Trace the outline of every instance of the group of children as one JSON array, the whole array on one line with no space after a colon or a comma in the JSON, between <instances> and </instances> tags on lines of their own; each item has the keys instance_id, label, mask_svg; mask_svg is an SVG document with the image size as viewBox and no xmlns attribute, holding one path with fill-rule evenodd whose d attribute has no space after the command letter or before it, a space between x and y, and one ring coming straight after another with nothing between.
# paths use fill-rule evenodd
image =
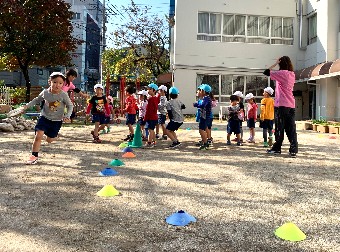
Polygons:
<instances>
[{"instance_id":1,"label":"group of children","mask_svg":"<svg viewBox=\"0 0 340 252\"><path fill-rule=\"evenodd\" d=\"M156 139L161 139L165 140L169 137L172 142L172 144L168 147L173 148L180 146L180 143L175 132L183 124L184 118L182 111L186 106L178 99L179 91L176 87L170 87L169 92L170 99L168 102L166 95L167 87L162 84L159 88L156 84L152 83L146 87L146 90L140 90L138 93L138 100L134 97L135 89L136 88L129 86L125 88L125 95L126 95L124 112L126 116L126 124L129 129L129 133L124 140L127 141L133 141L134 135L133 125L136 123L136 119L138 115L138 123L140 124L142 133L143 140L146 141L145 148L152 148L156 146ZM170 122L165 126L166 117L167 113L170 120ZM159 125L162 129L162 136L156 133L159 131Z\"/></svg>"},{"instance_id":2,"label":"group of children","mask_svg":"<svg viewBox=\"0 0 340 252\"><path fill-rule=\"evenodd\" d=\"M143 90L138 91L138 100L134 95L136 91L134 87L130 86L126 87L125 91L126 97L124 111L126 114L126 124L130 132L124 140L128 141L132 141L134 137L134 130L133 126L136 122L137 116L142 132L143 140L146 141L145 148L152 148L156 146L156 139L161 139L165 140L168 138L173 142L168 148L175 148L181 145L178 139L176 132L183 123L184 119L182 111L186 107L178 98L179 92L178 88L172 86L169 90L170 101L166 98L167 87L162 84L159 88L156 84L152 83ZM61 72L55 72L50 75L50 87L41 92L38 96L22 108L26 109L39 104L43 101L41 114L35 127L36 133L32 148L32 154L27 163L34 164L37 162L42 138L45 133L47 142L52 142L57 136L63 121L68 122L73 111L73 104L67 93L63 92L67 83L67 78ZM199 125L199 131L201 138L198 144L200 150L206 149L213 144L213 139L211 135L211 131L213 118L212 108L217 107L217 102L212 93L212 88L207 84L203 84L198 87L197 92L198 101L192 105L198 109L196 116L196 120ZM110 122L110 116L113 112L112 101L103 94L105 88L100 84L95 84L94 89L95 93L88 102L88 106L86 110L87 115L92 114L92 121L94 124L94 129L91 133L95 143L101 143L99 132ZM230 137L232 133L236 134L237 145L242 145L242 123L244 120L244 106L242 102L243 95L239 90L230 96L230 106L228 106L227 145L231 144ZM264 90L261 106L260 125L263 129L264 147L271 146L274 114L274 100L270 97L275 90L267 86ZM257 106L253 94L251 92L244 97L247 102L247 125L250 131L250 135L247 141L251 143L255 143L255 124L257 117ZM161 136L157 134L157 127L161 128L163 133ZM167 115L170 120L168 124L165 124ZM74 75L70 79L74 79Z\"/></svg>"}]
</instances>

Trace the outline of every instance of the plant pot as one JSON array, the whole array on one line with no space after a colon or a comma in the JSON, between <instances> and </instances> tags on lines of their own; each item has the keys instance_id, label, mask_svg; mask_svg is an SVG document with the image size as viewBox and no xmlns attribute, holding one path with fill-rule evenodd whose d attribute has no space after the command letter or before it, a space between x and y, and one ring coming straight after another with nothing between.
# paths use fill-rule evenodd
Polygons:
<instances>
[{"instance_id":1,"label":"plant pot","mask_svg":"<svg viewBox=\"0 0 340 252\"><path fill-rule=\"evenodd\" d=\"M328 133L329 131L329 126L327 125L318 125L317 130L318 132L323 133Z\"/></svg>"},{"instance_id":2,"label":"plant pot","mask_svg":"<svg viewBox=\"0 0 340 252\"><path fill-rule=\"evenodd\" d=\"M329 125L329 133L332 134L339 134L339 131L340 127L339 126Z\"/></svg>"},{"instance_id":3,"label":"plant pot","mask_svg":"<svg viewBox=\"0 0 340 252\"><path fill-rule=\"evenodd\" d=\"M312 124L312 130L314 131L318 131L318 126L320 125L316 124Z\"/></svg>"},{"instance_id":4,"label":"plant pot","mask_svg":"<svg viewBox=\"0 0 340 252\"><path fill-rule=\"evenodd\" d=\"M305 122L304 125L304 129L307 130L312 130L313 128L313 126L311 122Z\"/></svg>"}]
</instances>

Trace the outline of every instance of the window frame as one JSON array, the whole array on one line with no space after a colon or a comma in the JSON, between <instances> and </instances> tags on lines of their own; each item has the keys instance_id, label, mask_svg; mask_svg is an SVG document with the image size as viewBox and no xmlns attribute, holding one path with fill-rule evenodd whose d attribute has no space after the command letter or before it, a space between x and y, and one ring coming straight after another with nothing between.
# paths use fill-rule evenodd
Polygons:
<instances>
[{"instance_id":1,"label":"window frame","mask_svg":"<svg viewBox=\"0 0 340 252\"><path fill-rule=\"evenodd\" d=\"M307 44L310 45L316 42L317 42L317 37L318 39L317 32L317 13L314 13L308 17L308 30L307 34L308 38L307 40ZM314 22L315 26L315 36L311 37L311 25L312 21Z\"/></svg>"}]
</instances>

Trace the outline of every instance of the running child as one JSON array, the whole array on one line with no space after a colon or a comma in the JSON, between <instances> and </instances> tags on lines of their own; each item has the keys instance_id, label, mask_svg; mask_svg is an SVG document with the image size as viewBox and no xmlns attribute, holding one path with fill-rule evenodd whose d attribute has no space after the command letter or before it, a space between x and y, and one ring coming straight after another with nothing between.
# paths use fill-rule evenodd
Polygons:
<instances>
[{"instance_id":1,"label":"running child","mask_svg":"<svg viewBox=\"0 0 340 252\"><path fill-rule=\"evenodd\" d=\"M122 140L127 141L133 141L134 135L134 131L133 126L136 122L136 115L137 101L134 95L134 94L136 91L136 89L132 86L127 86L125 89L125 96L126 94L125 103L125 107L124 111L126 114L126 125L128 126L129 130L129 135L124 139Z\"/></svg>"},{"instance_id":2,"label":"running child","mask_svg":"<svg viewBox=\"0 0 340 252\"><path fill-rule=\"evenodd\" d=\"M73 110L73 105L68 95L62 90L66 77L62 73L58 72L53 72L50 76L49 81L50 87L44 90L35 98L30 102L23 107L24 111L25 110L33 106L38 105L43 103L39 118L35 127L35 136L32 147L32 155L28 158L27 164L36 164L38 161L38 154L40 150L41 143L44 133L47 137L46 140L49 144L57 138L57 137L63 121L66 122L70 122L70 117ZM64 114L65 106L67 109L65 116Z\"/></svg>"},{"instance_id":3,"label":"running child","mask_svg":"<svg viewBox=\"0 0 340 252\"><path fill-rule=\"evenodd\" d=\"M146 107L146 110L144 120L146 124L145 128L147 128L149 133L148 138L148 142L143 146L146 148L151 148L155 147L156 143L156 141L155 128L158 121L157 111L158 107L159 99L155 96L157 91L158 91L158 87L156 84L152 83L148 85L148 95L149 93L148 103Z\"/></svg>"},{"instance_id":4,"label":"running child","mask_svg":"<svg viewBox=\"0 0 340 252\"><path fill-rule=\"evenodd\" d=\"M202 150L207 150L209 146L207 142L207 132L206 132L208 120L211 113L211 99L209 95L211 91L211 87L207 84L203 84L201 87L201 91L203 98L202 104L198 104L197 102L192 105L195 107L200 108L200 109L199 132L201 136L202 140L202 144L199 149Z\"/></svg>"},{"instance_id":5,"label":"running child","mask_svg":"<svg viewBox=\"0 0 340 252\"><path fill-rule=\"evenodd\" d=\"M165 85L161 85L158 89L159 96L158 113L157 111L158 117L158 123L156 126L156 138L162 140L167 140L166 130L165 125L167 110L167 98L166 96L167 88ZM162 136L159 135L159 126L161 126L162 130Z\"/></svg>"},{"instance_id":6,"label":"running child","mask_svg":"<svg viewBox=\"0 0 340 252\"><path fill-rule=\"evenodd\" d=\"M176 148L180 146L181 144L178 140L178 138L175 132L183 124L184 118L182 111L182 109L185 109L185 105L178 99L179 90L175 87L171 87L169 90L170 97L171 99L167 104L167 110L170 121L167 126L166 129L167 135L171 140L173 143L168 147L171 148Z\"/></svg>"},{"instance_id":7,"label":"running child","mask_svg":"<svg viewBox=\"0 0 340 252\"><path fill-rule=\"evenodd\" d=\"M258 107L255 101L254 95L251 93L250 93L246 95L245 99L247 102L247 127L248 127L250 131L250 135L248 140L246 141L249 143L255 143L255 124L257 117L257 111Z\"/></svg>"},{"instance_id":8,"label":"running child","mask_svg":"<svg viewBox=\"0 0 340 252\"><path fill-rule=\"evenodd\" d=\"M94 87L95 94L90 100L86 111L87 117L91 111L92 117L92 123L95 123L95 127L93 131L91 131L91 133L94 139L93 142L96 143L101 143L102 141L99 137L99 132L100 126L106 124L105 113L108 114L110 113L107 100L103 93L104 87L100 84L96 84ZM102 127L101 129L103 129L103 126Z\"/></svg>"}]
</instances>

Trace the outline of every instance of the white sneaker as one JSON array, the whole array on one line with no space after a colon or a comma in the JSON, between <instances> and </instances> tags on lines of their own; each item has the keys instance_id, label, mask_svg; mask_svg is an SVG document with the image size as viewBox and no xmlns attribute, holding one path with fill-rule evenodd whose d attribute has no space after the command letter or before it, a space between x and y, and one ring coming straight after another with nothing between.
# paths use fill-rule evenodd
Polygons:
<instances>
[{"instance_id":1,"label":"white sneaker","mask_svg":"<svg viewBox=\"0 0 340 252\"><path fill-rule=\"evenodd\" d=\"M38 157L36 157L33 155L32 154L26 162L26 164L31 165L36 164L38 160Z\"/></svg>"}]
</instances>

